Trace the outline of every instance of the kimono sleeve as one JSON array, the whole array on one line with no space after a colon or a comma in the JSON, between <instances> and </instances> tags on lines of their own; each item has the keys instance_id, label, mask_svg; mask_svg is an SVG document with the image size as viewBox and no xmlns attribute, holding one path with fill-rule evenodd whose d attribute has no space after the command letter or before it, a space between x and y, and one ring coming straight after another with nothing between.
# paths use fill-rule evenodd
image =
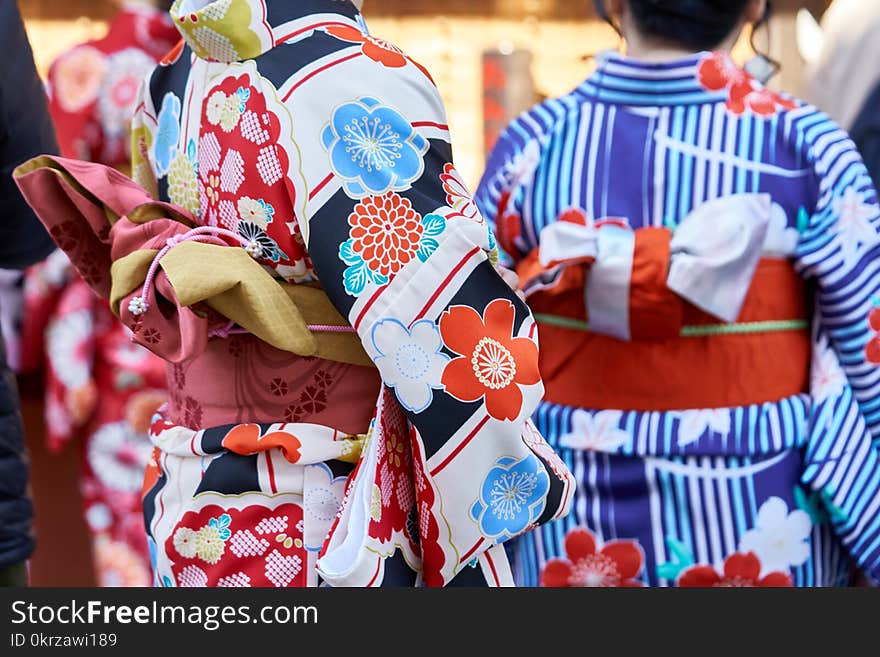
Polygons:
<instances>
[{"instance_id":1,"label":"kimono sleeve","mask_svg":"<svg viewBox=\"0 0 880 657\"><path fill-rule=\"evenodd\" d=\"M158 128L158 122L157 113L150 93L152 77L152 72L142 82L132 118L130 140L131 138L131 178L154 198L158 198L158 182L154 163L152 159L152 150Z\"/></svg>"},{"instance_id":2,"label":"kimono sleeve","mask_svg":"<svg viewBox=\"0 0 880 657\"><path fill-rule=\"evenodd\" d=\"M506 265L516 264L536 246L534 235L530 238L524 222L524 208L533 177L541 157L541 140L539 135L529 130L522 119L517 119L503 131L489 156L486 169L475 194L475 201L482 214L490 224L498 240L501 262Z\"/></svg>"},{"instance_id":3,"label":"kimono sleeve","mask_svg":"<svg viewBox=\"0 0 880 657\"><path fill-rule=\"evenodd\" d=\"M846 133L828 119L814 130L807 157L811 161L815 182L816 204L801 235L796 254L797 265L803 276L815 283L818 320L823 326L875 440L880 439L880 309L880 207L873 183L855 146Z\"/></svg>"},{"instance_id":4,"label":"kimono sleeve","mask_svg":"<svg viewBox=\"0 0 880 657\"><path fill-rule=\"evenodd\" d=\"M564 507L570 488L567 478L549 473L547 462L529 448L524 435L527 421L541 399L543 387L539 372L536 326L529 310L494 269L492 233L452 163L452 152L445 112L437 90L419 66L387 68L362 56L348 71L341 66L333 83L324 84L316 94L292 100L291 108L300 107L300 126L311 124L318 134L297 133L309 192L304 237L321 284L339 311L347 317L420 438L429 476L444 498L443 509L461 509L462 521L450 521L452 534L468 535L470 544L459 543L463 555L473 543L469 533L477 526L486 549L555 516ZM529 483L522 505L499 511L490 489L504 471ZM304 105L314 109L312 117L301 117Z\"/></svg>"},{"instance_id":5,"label":"kimono sleeve","mask_svg":"<svg viewBox=\"0 0 880 657\"><path fill-rule=\"evenodd\" d=\"M425 439L436 450L457 432L466 418L482 410L499 422L498 430L516 435L543 391L537 368L538 351L530 312L493 268L489 229L452 164L452 153L442 104L434 87L402 76L379 97L357 96L328 109L328 124L322 128L321 140L332 194L308 216L307 245L323 287L338 309L351 321L384 378Z\"/></svg>"},{"instance_id":6,"label":"kimono sleeve","mask_svg":"<svg viewBox=\"0 0 880 657\"><path fill-rule=\"evenodd\" d=\"M833 529L854 560L874 581L880 581L880 392L880 240L880 211L875 190L850 137L828 120L814 131L809 154L816 178L816 207L802 233L797 253L797 263L806 278L815 282L816 300L811 387L812 404L802 479L821 499Z\"/></svg>"}]
</instances>

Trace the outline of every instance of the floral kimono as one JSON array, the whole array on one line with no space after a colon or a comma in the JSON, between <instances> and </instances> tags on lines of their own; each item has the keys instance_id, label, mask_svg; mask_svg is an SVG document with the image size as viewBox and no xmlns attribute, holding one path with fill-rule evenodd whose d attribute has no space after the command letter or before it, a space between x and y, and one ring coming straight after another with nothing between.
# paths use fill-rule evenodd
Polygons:
<instances>
[{"instance_id":1,"label":"floral kimono","mask_svg":"<svg viewBox=\"0 0 880 657\"><path fill-rule=\"evenodd\" d=\"M187 44L154 71L144 88L133 126L135 184L115 172L71 160L40 158L18 169L18 184L93 289L106 298L140 343L167 360L170 400L150 427L153 450L142 493L156 582L168 586L251 586L508 585L513 581L502 542L567 513L573 496L573 478L529 421L542 395L535 324L527 308L496 272L494 240L452 164L449 132L440 96L426 71L394 46L371 35L351 2L332 0L180 0L171 13Z\"/></svg>"},{"instance_id":2,"label":"floral kimono","mask_svg":"<svg viewBox=\"0 0 880 657\"><path fill-rule=\"evenodd\" d=\"M142 81L157 63L179 40L179 35L163 11L140 7L122 9L110 22L108 33L101 39L76 46L64 53L54 61L49 71L47 88L50 100L50 108L62 155L127 168L130 162L130 123Z\"/></svg>"},{"instance_id":3,"label":"floral kimono","mask_svg":"<svg viewBox=\"0 0 880 657\"><path fill-rule=\"evenodd\" d=\"M880 207L864 167L847 135L814 109L764 89L722 54L701 53L679 61L649 65L613 54L602 59L596 72L567 96L544 103L513 122L496 145L477 195L477 206L496 224L498 241L515 266L539 327L545 396L534 417L536 424L579 481L571 515L516 541L514 567L517 583L533 586L846 586L854 566L876 579L880 574L880 467L876 440L880 435L880 232Z\"/></svg>"},{"instance_id":4,"label":"floral kimono","mask_svg":"<svg viewBox=\"0 0 880 657\"><path fill-rule=\"evenodd\" d=\"M91 535L96 578L100 586L148 586L152 580L140 499L143 471L152 451L147 435L152 413L167 399L164 364L147 350L131 341L131 333L110 311L73 269L66 254L58 249L43 262L29 269L25 283L26 330L24 334L30 358L37 354L45 355L45 413L46 433L50 450L61 450L76 440L81 440L82 468L80 483L86 523Z\"/></svg>"},{"instance_id":5,"label":"floral kimono","mask_svg":"<svg viewBox=\"0 0 880 657\"><path fill-rule=\"evenodd\" d=\"M96 575L99 585L146 586L151 582L149 555L144 537L140 498L142 474L151 450L147 432L153 411L165 399L165 365L141 346L131 343L130 332L75 272L63 252L57 251L46 261L29 269L25 279L25 315L22 350L25 369L36 368L44 358L46 369L45 418L50 449L60 449L75 438L83 438L83 468L81 484L87 526L92 533ZM157 10L133 9L117 13L105 38L74 47L54 61L48 76L49 108L63 155L97 161L126 170L129 166L130 124L142 80L180 37L167 15Z\"/></svg>"}]
</instances>

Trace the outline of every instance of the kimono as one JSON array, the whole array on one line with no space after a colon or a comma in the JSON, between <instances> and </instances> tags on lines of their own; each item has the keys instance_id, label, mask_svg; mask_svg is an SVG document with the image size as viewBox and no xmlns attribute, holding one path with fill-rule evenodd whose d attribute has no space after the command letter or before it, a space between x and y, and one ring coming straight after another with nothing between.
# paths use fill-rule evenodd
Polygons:
<instances>
[{"instance_id":1,"label":"kimono","mask_svg":"<svg viewBox=\"0 0 880 657\"><path fill-rule=\"evenodd\" d=\"M542 395L534 318L494 268L495 242L453 165L444 107L427 71L387 41L371 36L353 4L347 1L179 0L171 16L187 42L154 71L142 90L133 125L133 182L108 169L64 159L38 158L17 170L18 182L62 249L144 346L166 359L170 398L151 423L152 456L143 483L144 514L157 584L169 586L249 586L510 585L512 580L503 542L568 512L573 493L573 477L528 420Z\"/></svg>"},{"instance_id":2,"label":"kimono","mask_svg":"<svg viewBox=\"0 0 880 657\"><path fill-rule=\"evenodd\" d=\"M144 7L122 9L111 20L107 34L101 39L78 45L60 55L52 64L48 72L47 89L50 99L50 108L62 155L106 164L124 169L130 165L130 123L142 81L155 65L179 40L179 35L164 12Z\"/></svg>"},{"instance_id":3,"label":"kimono","mask_svg":"<svg viewBox=\"0 0 880 657\"><path fill-rule=\"evenodd\" d=\"M167 398L163 361L130 340L131 332L110 311L105 300L97 298L71 265L63 251L56 251L46 260L27 271L25 279L25 317L22 340L23 368L32 369L46 365L45 417L48 445L55 452L74 442L81 442L82 458L81 488L86 524L91 534L95 573L100 586L148 586L152 580L147 544L144 536L140 497L143 472L152 450L147 435L152 413ZM162 56L180 39L168 16L159 10L125 9L114 17L104 38L74 47L60 56L49 69L49 108L63 155L100 162L126 171L130 164L130 125L141 83Z\"/></svg>"},{"instance_id":4,"label":"kimono","mask_svg":"<svg viewBox=\"0 0 880 657\"><path fill-rule=\"evenodd\" d=\"M867 172L847 135L816 109L765 89L721 53L700 53L674 62L648 64L614 54L602 57L597 70L570 94L543 103L514 121L496 144L476 196L477 207L494 223L500 245L520 275L520 283L538 322L546 394L533 420L579 481L571 515L518 540L514 549L515 581L526 586L846 586L854 566L875 579L880 575L880 369L880 267L880 208Z\"/></svg>"}]
</instances>

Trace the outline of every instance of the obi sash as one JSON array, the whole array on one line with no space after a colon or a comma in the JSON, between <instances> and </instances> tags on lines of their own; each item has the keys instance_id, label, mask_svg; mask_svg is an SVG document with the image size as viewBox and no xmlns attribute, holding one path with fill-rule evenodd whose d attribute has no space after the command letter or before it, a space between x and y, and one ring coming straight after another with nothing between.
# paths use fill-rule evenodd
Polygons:
<instances>
[{"instance_id":1,"label":"obi sash","mask_svg":"<svg viewBox=\"0 0 880 657\"><path fill-rule=\"evenodd\" d=\"M788 260L762 253L770 207L767 195L738 195L709 202L687 217L676 230L649 227L631 230L622 222L579 223L559 222L542 231L540 246L516 268L539 326L541 344L540 363L548 401L574 407L658 411L739 406L763 403L807 391L811 348L808 322L810 303L805 285Z\"/></svg>"},{"instance_id":2,"label":"obi sash","mask_svg":"<svg viewBox=\"0 0 880 657\"><path fill-rule=\"evenodd\" d=\"M358 338L316 283L289 284L274 278L251 257L245 248L231 248L214 234L224 232L223 228L198 227L195 218L181 207L155 201L141 187L110 167L43 155L20 166L15 172L16 181L60 248L66 252L75 268L98 296L109 300L111 309L134 333L133 340L170 362L178 363L203 353L209 337L236 325L278 349L298 355L373 367Z\"/></svg>"}]
</instances>

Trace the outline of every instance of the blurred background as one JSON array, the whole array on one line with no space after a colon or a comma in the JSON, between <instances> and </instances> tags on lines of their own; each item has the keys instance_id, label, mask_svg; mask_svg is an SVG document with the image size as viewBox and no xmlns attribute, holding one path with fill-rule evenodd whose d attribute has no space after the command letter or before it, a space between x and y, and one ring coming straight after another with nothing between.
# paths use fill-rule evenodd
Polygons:
<instances>
[{"instance_id":1,"label":"blurred background","mask_svg":"<svg viewBox=\"0 0 880 657\"><path fill-rule=\"evenodd\" d=\"M456 165L472 188L478 181L487 152L501 128L513 117L544 97L565 94L592 71L592 54L619 46L617 34L597 18L591 0L366 0L364 12L372 32L397 44L431 71L445 100L455 147ZM41 383L32 379L22 381L37 523L38 548L32 563L31 578L34 585L89 586L95 583L88 536L83 522L78 487L79 455L74 447L57 455L45 451ZM119 5L112 0L19 0L40 72L44 77L52 61L71 46L102 36ZM810 17L820 20L829 3L825 1L775 0L772 22L755 39L761 49L780 62L782 70L769 84L797 95L804 91L808 59L818 57L823 33ZM734 56L742 63L752 56L746 34ZM861 4L878 4L880 0L857 0Z\"/></svg>"},{"instance_id":2,"label":"blurred background","mask_svg":"<svg viewBox=\"0 0 880 657\"><path fill-rule=\"evenodd\" d=\"M430 70L444 97L455 144L457 168L471 185L477 184L488 140L484 138L484 121L497 119L503 122L535 103L537 97L562 95L583 80L591 70L590 55L619 45L614 30L598 19L591 0L365 0L364 13L372 32L395 43ZM113 0L20 0L39 68L44 74L54 58L73 45L102 35L117 6ZM802 1L774 0L774 19L761 39L769 45L769 54L782 63L782 71L772 83L796 94L801 88L804 66L795 43L796 11L805 7L818 17L829 3L824 0ZM484 113L485 80L491 91L505 90L502 106L487 117ZM746 39L737 54L741 60L747 56ZM488 51L503 55L495 60L483 55ZM878 0L861 0L869 4Z\"/></svg>"}]
</instances>

